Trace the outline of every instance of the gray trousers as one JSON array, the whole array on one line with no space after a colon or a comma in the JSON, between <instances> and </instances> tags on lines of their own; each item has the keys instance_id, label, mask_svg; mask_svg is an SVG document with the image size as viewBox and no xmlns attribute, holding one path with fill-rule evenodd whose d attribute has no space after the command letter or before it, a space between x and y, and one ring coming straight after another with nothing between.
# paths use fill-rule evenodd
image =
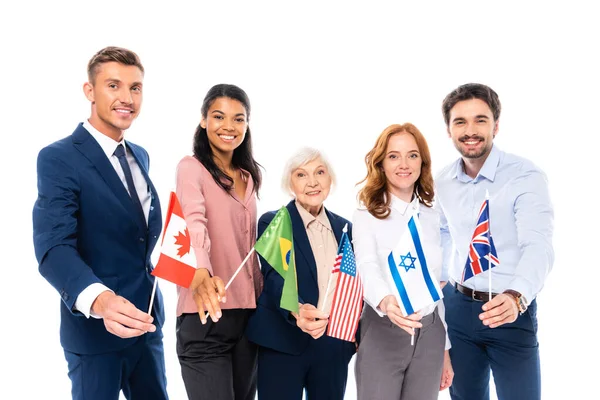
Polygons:
<instances>
[{"instance_id":1,"label":"gray trousers","mask_svg":"<svg viewBox=\"0 0 600 400\"><path fill-rule=\"evenodd\" d=\"M434 400L438 398L443 362L445 342L445 330L437 310L421 320L423 327L415 330L414 346L411 346L411 336L406 332L391 322L387 316L381 317L366 303L361 318L360 342L355 367L358 400Z\"/></svg>"}]
</instances>

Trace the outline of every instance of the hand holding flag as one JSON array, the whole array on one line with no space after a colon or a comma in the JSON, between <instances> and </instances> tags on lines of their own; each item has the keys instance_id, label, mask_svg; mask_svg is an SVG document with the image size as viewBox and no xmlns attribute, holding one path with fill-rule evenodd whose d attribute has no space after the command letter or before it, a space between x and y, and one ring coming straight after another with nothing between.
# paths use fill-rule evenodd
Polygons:
<instances>
[{"instance_id":1,"label":"hand holding flag","mask_svg":"<svg viewBox=\"0 0 600 400\"><path fill-rule=\"evenodd\" d=\"M420 238L421 234L421 228L418 216L418 203L414 203L413 214L409 220L407 226L398 243L388 256L388 264L398 301L398 305L402 309L403 317L416 321L421 320L421 315L414 313L426 307L439 301L443 296L439 283L428 266ZM414 329L410 328L412 332L411 345L414 338Z\"/></svg>"},{"instance_id":2,"label":"hand holding flag","mask_svg":"<svg viewBox=\"0 0 600 400\"><path fill-rule=\"evenodd\" d=\"M198 308L201 321L205 325L208 314L215 323L221 317L220 302L226 303L226 291L254 250L250 251L225 287L220 277L211 277L205 268L196 269L196 258L191 243L190 236L180 204L175 193L171 191L161 246L161 253L156 266L152 272L154 276L162 278L182 287L193 289L194 299ZM149 313L150 313L156 288L156 280L150 302ZM204 311L205 307L207 311L205 315Z\"/></svg>"}]
</instances>

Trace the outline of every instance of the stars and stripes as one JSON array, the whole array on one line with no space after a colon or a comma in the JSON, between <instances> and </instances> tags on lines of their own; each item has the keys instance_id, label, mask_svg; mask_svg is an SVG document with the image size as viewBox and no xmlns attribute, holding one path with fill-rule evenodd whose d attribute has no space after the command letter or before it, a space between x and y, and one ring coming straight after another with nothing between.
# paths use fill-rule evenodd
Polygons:
<instances>
[{"instance_id":1,"label":"stars and stripes","mask_svg":"<svg viewBox=\"0 0 600 400\"><path fill-rule=\"evenodd\" d=\"M343 233L335 262L332 269L332 274L337 273L337 284L334 295L326 335L347 341L354 342L360 316L362 311L363 299L363 290L362 283L358 274L355 259L348 236L345 229Z\"/></svg>"}]
</instances>

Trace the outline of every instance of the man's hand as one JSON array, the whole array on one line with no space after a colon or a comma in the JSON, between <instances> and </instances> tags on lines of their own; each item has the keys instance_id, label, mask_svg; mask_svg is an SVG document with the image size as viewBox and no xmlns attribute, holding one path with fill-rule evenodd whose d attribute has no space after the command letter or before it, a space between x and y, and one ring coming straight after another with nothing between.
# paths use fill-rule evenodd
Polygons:
<instances>
[{"instance_id":1,"label":"man's hand","mask_svg":"<svg viewBox=\"0 0 600 400\"><path fill-rule=\"evenodd\" d=\"M220 302L226 303L226 291L222 280L218 277L211 277L206 268L198 268L195 273L190 289L193 294L193 298L197 306L199 314L202 324L206 324L206 317L205 310L208 312L213 322L217 322L222 315L220 306Z\"/></svg>"},{"instance_id":2,"label":"man's hand","mask_svg":"<svg viewBox=\"0 0 600 400\"><path fill-rule=\"evenodd\" d=\"M414 335L414 329L423 327L419 321L422 319L422 315L418 312L405 317L404 317L395 297L392 295L387 295L380 303L378 307L382 312L386 314L390 321L411 335Z\"/></svg>"},{"instance_id":3,"label":"man's hand","mask_svg":"<svg viewBox=\"0 0 600 400\"><path fill-rule=\"evenodd\" d=\"M445 349L444 357L442 374L440 384L440 391L441 391L451 386L453 380L454 374L450 358L449 351Z\"/></svg>"},{"instance_id":4,"label":"man's hand","mask_svg":"<svg viewBox=\"0 0 600 400\"><path fill-rule=\"evenodd\" d=\"M479 317L483 324L491 328L495 328L507 323L511 323L515 321L519 314L516 302L514 297L508 294L502 293L504 294L499 294L491 300L486 303L482 306L483 313L480 314Z\"/></svg>"},{"instance_id":5,"label":"man's hand","mask_svg":"<svg viewBox=\"0 0 600 400\"><path fill-rule=\"evenodd\" d=\"M154 332L157 328L152 324L153 320L152 316L138 309L130 302L126 299L110 291L104 291L96 298L92 304L92 312L101 317L108 332L122 338L130 338L140 336L147 332Z\"/></svg>"},{"instance_id":6,"label":"man's hand","mask_svg":"<svg viewBox=\"0 0 600 400\"><path fill-rule=\"evenodd\" d=\"M297 319L297 326L304 332L310 335L316 340L324 334L328 323L328 315L325 313L319 310L311 304L305 303L299 309L299 314L293 314Z\"/></svg>"}]
</instances>

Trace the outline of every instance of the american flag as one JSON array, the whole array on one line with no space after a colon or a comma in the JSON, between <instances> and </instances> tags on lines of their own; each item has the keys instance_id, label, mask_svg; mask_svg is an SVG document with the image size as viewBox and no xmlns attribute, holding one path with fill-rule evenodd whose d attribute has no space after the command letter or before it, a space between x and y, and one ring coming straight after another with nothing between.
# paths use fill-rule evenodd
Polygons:
<instances>
[{"instance_id":1,"label":"american flag","mask_svg":"<svg viewBox=\"0 0 600 400\"><path fill-rule=\"evenodd\" d=\"M486 198L481 207L479 213L478 222L469 245L469 252L462 278L462 282L489 269L489 263L491 259L492 268L500 264L490 231L489 222L489 200Z\"/></svg>"},{"instance_id":2,"label":"american flag","mask_svg":"<svg viewBox=\"0 0 600 400\"><path fill-rule=\"evenodd\" d=\"M337 278L337 284L333 299L327 331L326 335L350 342L354 342L357 328L362 309L363 299L363 290L362 283L358 274L354 255L346 231L344 230L336 259L332 270L332 274L339 272Z\"/></svg>"}]
</instances>

